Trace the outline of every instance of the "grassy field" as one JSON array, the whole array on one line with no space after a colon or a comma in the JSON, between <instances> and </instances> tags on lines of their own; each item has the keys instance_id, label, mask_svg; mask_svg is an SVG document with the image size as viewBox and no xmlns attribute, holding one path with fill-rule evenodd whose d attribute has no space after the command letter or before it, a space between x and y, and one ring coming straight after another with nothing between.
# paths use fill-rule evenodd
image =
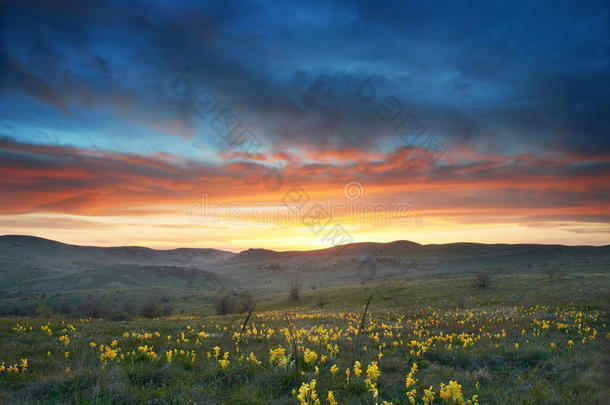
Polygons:
<instances>
[{"instance_id":1,"label":"grassy field","mask_svg":"<svg viewBox=\"0 0 610 405\"><path fill-rule=\"evenodd\" d=\"M246 323L247 314L213 315L209 304L190 303L184 314L154 319L119 321L70 318L55 315L50 318L25 318L7 317L0 319L0 349L3 365L0 374L0 403L119 403L290 404L301 403L380 404L386 401L396 404L423 403L536 404L574 404L607 403L610 330L607 325L610 273L577 271L552 281L539 273L523 273L495 276L487 289L473 288L473 277L456 275L410 280L387 280L337 287L303 289L299 300L290 300L286 292L263 295ZM365 316L365 304L372 297Z\"/></svg>"}]
</instances>

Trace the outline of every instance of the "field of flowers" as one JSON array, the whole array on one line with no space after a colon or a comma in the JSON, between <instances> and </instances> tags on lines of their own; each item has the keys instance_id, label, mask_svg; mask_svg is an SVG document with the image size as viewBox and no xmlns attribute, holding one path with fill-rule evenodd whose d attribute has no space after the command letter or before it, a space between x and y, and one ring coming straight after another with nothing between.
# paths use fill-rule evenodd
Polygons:
<instances>
[{"instance_id":1,"label":"field of flowers","mask_svg":"<svg viewBox=\"0 0 610 405\"><path fill-rule=\"evenodd\" d=\"M387 310L365 306L366 298L357 312L344 312L302 310L269 311L227 316L185 316L125 322L85 319L0 318L0 403L146 403L339 404L454 404L567 403L573 404L602 403L607 375L604 366L610 335L604 312L574 305L558 306L490 306L473 309L422 307Z\"/></svg>"}]
</instances>

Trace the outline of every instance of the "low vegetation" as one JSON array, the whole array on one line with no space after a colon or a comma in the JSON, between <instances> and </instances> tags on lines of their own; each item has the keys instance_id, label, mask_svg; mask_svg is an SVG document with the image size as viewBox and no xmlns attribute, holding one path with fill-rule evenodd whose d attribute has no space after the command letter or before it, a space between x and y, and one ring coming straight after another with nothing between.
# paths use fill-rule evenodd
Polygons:
<instances>
[{"instance_id":1,"label":"low vegetation","mask_svg":"<svg viewBox=\"0 0 610 405\"><path fill-rule=\"evenodd\" d=\"M479 273L476 278L475 282L475 286L480 289L485 289L489 287L491 283L491 277L489 274L485 273Z\"/></svg>"},{"instance_id":2,"label":"low vegetation","mask_svg":"<svg viewBox=\"0 0 610 405\"><path fill-rule=\"evenodd\" d=\"M285 293L262 297L251 314L253 295L225 292L217 298L233 303L226 315L214 315L194 307L182 315L167 315L163 306L172 304L162 297L146 302L128 319L94 318L105 310L97 297L91 296L68 315L55 314L49 317L7 317L0 319L0 403L102 403L369 404L418 404L603 403L607 396L603 363L610 340L607 316L608 273L569 275L553 283L527 274L497 277L484 289L473 287L473 277L382 282L336 288L319 288L301 292L298 302ZM90 316L80 317L81 311L88 311Z\"/></svg>"}]
</instances>

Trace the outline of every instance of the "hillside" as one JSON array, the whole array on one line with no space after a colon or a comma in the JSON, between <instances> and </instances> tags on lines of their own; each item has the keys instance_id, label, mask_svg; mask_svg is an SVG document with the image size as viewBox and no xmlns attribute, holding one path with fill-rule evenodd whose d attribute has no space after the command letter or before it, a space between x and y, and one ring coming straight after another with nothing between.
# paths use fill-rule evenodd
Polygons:
<instances>
[{"instance_id":1,"label":"hillside","mask_svg":"<svg viewBox=\"0 0 610 405\"><path fill-rule=\"evenodd\" d=\"M129 263L163 265L179 265L183 266L205 264L224 259L233 255L233 253L214 249L196 249L182 248L170 250L157 250L139 246L107 247L77 246L37 237L17 235L5 235L0 237L0 258L37 258L46 260L98 262L111 263Z\"/></svg>"},{"instance_id":2,"label":"hillside","mask_svg":"<svg viewBox=\"0 0 610 405\"><path fill-rule=\"evenodd\" d=\"M358 243L318 250L281 252L265 249L250 249L235 253L212 249L189 249L157 250L138 246L108 247L78 246L30 236L0 235L0 305L37 305L44 303L52 306L66 300L74 304L89 294L103 294L109 301L124 300L128 297L139 300L162 295L183 306L208 305L219 290L248 291L258 296L269 296L286 293L288 286L296 280L303 288L346 287L380 281L462 277L484 272L494 275L555 273L608 272L610 268L610 246L601 247L524 244L520 245L463 243L421 245L410 241L398 241L387 243Z\"/></svg>"}]
</instances>

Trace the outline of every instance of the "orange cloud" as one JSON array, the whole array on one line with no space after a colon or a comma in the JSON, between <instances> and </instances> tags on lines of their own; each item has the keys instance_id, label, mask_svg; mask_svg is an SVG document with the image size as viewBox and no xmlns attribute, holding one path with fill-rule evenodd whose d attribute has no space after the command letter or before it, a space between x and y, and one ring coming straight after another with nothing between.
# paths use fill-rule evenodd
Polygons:
<instances>
[{"instance_id":1,"label":"orange cloud","mask_svg":"<svg viewBox=\"0 0 610 405\"><path fill-rule=\"evenodd\" d=\"M527 155L505 156L478 156L474 161L446 163L431 167L408 148L400 148L383 155L347 151L338 162L330 158L336 154L332 151L315 163L302 162L288 153L273 156L233 157L220 165L203 164L170 154L142 156L55 146L30 145L4 139L0 143L2 154L0 184L4 192L0 198L0 215L11 216L11 227L16 228L15 215L35 214L93 216L105 226L114 218L152 218L156 216L168 216L173 219L163 226L181 227L196 232L185 219L186 207L206 195L211 204L235 202L249 208L261 203L271 206L279 205L288 190L298 184L308 195L311 201L346 201L342 188L347 182L356 180L362 184L363 193L357 204L384 204L381 210L389 211L398 202L407 202L413 206L413 215L422 217L432 224L455 227L471 224L530 224L567 221L583 224L601 224L610 222L610 193L604 185L610 183L610 168L604 163L579 161L570 165L570 158ZM270 163L281 157L285 164L280 172L281 182L269 181ZM384 229L400 230L401 222L396 220L385 227L359 228L364 236L373 229L383 238ZM231 229L225 232L256 232L256 223L245 227ZM272 224L288 231L300 229L297 224ZM97 229L93 224L73 222L74 228ZM335 219L349 225L349 218L339 212ZM140 222L139 229L148 227ZM28 229L35 229L29 221Z\"/></svg>"}]
</instances>

